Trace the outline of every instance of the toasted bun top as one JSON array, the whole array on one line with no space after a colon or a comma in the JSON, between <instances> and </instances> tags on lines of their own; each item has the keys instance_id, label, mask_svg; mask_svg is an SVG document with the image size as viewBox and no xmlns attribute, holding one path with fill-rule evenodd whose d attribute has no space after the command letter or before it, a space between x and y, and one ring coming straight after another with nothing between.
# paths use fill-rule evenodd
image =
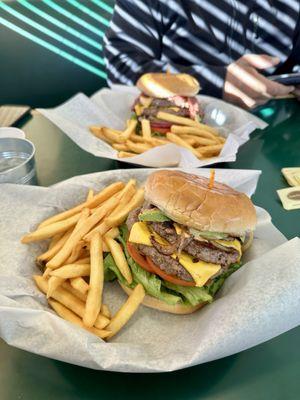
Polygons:
<instances>
[{"instance_id":1,"label":"toasted bun top","mask_svg":"<svg viewBox=\"0 0 300 400\"><path fill-rule=\"evenodd\" d=\"M218 182L214 182L213 189L208 189L209 179L200 176L189 174L175 170L161 170L151 174L146 181L145 190L145 198L164 212L170 218L176 222L202 231L219 232L231 234L242 234L248 231L254 230L256 223L256 214L255 209L250 199L244 194L239 192L224 184Z\"/></svg>"},{"instance_id":2,"label":"toasted bun top","mask_svg":"<svg viewBox=\"0 0 300 400\"><path fill-rule=\"evenodd\" d=\"M144 93L149 96L159 98L166 98L171 97L177 95L189 97L195 96L199 92L200 88L199 82L193 76L186 74L157 73L146 73L140 77L136 84L139 89Z\"/></svg>"}]
</instances>

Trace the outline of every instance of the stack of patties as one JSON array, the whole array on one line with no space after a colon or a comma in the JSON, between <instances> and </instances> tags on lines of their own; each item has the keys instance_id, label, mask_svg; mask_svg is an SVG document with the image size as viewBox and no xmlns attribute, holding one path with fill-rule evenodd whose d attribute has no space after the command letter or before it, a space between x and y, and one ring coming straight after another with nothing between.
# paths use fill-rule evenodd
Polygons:
<instances>
[{"instance_id":1,"label":"stack of patties","mask_svg":"<svg viewBox=\"0 0 300 400\"><path fill-rule=\"evenodd\" d=\"M142 93L136 100L133 106L133 111L138 121L145 119L149 119L152 135L163 135L170 131L171 123L157 118L157 113L161 111L178 116L192 119L199 122L202 118L203 114L196 96L200 89L198 81L190 75L186 74L148 73L141 76L136 85L140 89Z\"/></svg>"},{"instance_id":2,"label":"stack of patties","mask_svg":"<svg viewBox=\"0 0 300 400\"><path fill-rule=\"evenodd\" d=\"M147 294L144 301L145 305L165 311L181 314L193 312L211 300L229 275L240 267L242 254L244 247L249 247L256 222L256 212L251 200L244 194L237 191L224 184L213 182L204 177L189 174L174 170L162 170L149 175L145 185L145 201L142 207L131 212L126 222L127 230L123 229L123 244L134 281L131 287L123 281L119 282L128 294L137 282L142 283Z\"/></svg>"}]
</instances>

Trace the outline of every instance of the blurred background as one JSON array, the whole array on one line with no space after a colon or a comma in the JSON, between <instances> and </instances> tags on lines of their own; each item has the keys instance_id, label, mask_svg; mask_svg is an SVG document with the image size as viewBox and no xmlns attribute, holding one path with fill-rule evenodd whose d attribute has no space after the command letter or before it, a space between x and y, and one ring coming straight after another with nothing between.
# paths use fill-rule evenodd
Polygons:
<instances>
[{"instance_id":1,"label":"blurred background","mask_svg":"<svg viewBox=\"0 0 300 400\"><path fill-rule=\"evenodd\" d=\"M1 54L0 71L0 104L24 104L34 107L51 107L60 103L79 91L89 95L107 84L102 49L103 37L112 16L114 0L0 0L0 50Z\"/></svg>"}]
</instances>

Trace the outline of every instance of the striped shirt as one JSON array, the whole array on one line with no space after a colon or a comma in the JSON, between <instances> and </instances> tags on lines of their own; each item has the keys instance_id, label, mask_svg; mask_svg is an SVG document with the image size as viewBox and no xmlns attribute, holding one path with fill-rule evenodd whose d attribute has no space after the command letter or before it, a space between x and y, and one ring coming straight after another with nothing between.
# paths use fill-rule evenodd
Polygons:
<instances>
[{"instance_id":1,"label":"striped shirt","mask_svg":"<svg viewBox=\"0 0 300 400\"><path fill-rule=\"evenodd\" d=\"M169 67L171 72L186 72L196 77L202 86L202 92L218 97L222 97L223 86L226 73L226 66L247 53L266 54L279 57L281 62L278 67L265 71L264 74L291 72L299 69L300 61L300 0L250 0L246 1L236 0L116 0L113 18L105 37L105 56L109 84L118 83L133 85L144 72L166 71Z\"/></svg>"}]
</instances>

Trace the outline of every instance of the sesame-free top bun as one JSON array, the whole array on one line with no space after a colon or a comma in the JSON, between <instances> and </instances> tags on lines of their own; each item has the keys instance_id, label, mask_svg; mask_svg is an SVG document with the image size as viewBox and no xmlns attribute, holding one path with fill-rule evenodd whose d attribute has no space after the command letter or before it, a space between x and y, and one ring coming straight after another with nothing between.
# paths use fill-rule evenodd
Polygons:
<instances>
[{"instance_id":1,"label":"sesame-free top bun","mask_svg":"<svg viewBox=\"0 0 300 400\"><path fill-rule=\"evenodd\" d=\"M253 231L256 224L256 214L255 209L250 199L244 194L239 192L224 184L215 181L212 189L209 189L209 179L175 170L161 170L151 174L148 178L145 185L145 198L164 212L170 218L176 222L203 231L218 232L241 235L247 231Z\"/></svg>"},{"instance_id":2,"label":"sesame-free top bun","mask_svg":"<svg viewBox=\"0 0 300 400\"><path fill-rule=\"evenodd\" d=\"M199 92L200 88L199 82L193 76L186 74L156 73L146 73L140 77L136 84L139 89L145 94L152 97L161 98L166 98L171 97L177 95L189 97L195 96Z\"/></svg>"}]
</instances>

